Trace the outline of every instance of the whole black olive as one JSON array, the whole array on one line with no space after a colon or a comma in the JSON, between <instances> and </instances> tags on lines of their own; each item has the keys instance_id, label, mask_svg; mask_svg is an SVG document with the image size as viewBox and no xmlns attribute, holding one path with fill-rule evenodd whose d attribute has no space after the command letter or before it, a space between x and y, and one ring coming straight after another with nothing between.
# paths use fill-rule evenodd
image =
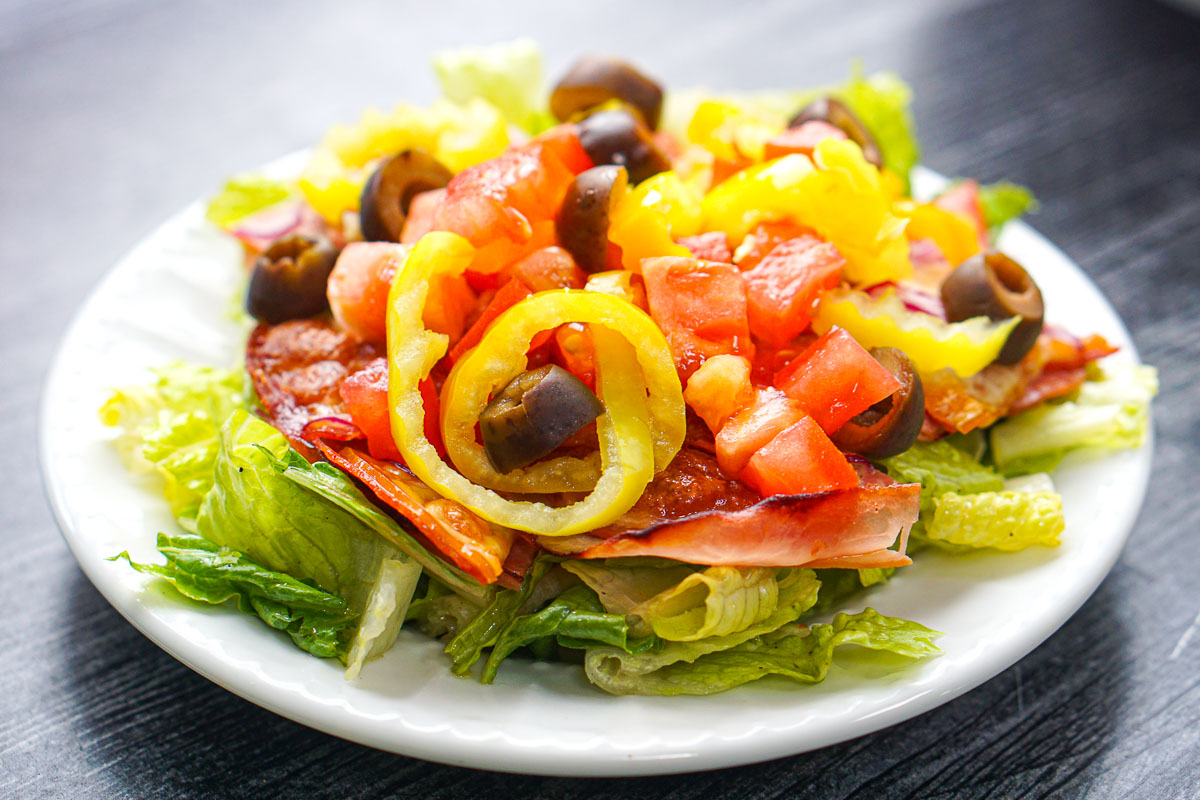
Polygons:
<instances>
[{"instance_id":1,"label":"whole black olive","mask_svg":"<svg viewBox=\"0 0 1200 800\"><path fill-rule=\"evenodd\" d=\"M329 240L321 236L292 234L278 239L255 260L249 283L246 302L247 311L259 321L271 324L312 316L328 309L326 290L328 278L334 267L339 251Z\"/></svg>"},{"instance_id":2,"label":"whole black olive","mask_svg":"<svg viewBox=\"0 0 1200 800\"><path fill-rule=\"evenodd\" d=\"M484 448L494 467L503 474L525 466L547 455L578 431L597 418L604 410L602 403L586 385L568 371L556 365L551 364L521 374L508 383L491 401L480 416L479 423Z\"/></svg>"},{"instance_id":3,"label":"whole black olive","mask_svg":"<svg viewBox=\"0 0 1200 800\"><path fill-rule=\"evenodd\" d=\"M617 58L601 56L585 56L577 62L555 87L550 99L551 112L561 121L567 121L582 112L611 100L622 101L635 108L648 128L657 129L660 120L663 103L663 91L659 85L626 62Z\"/></svg>"},{"instance_id":4,"label":"whole black olive","mask_svg":"<svg viewBox=\"0 0 1200 800\"><path fill-rule=\"evenodd\" d=\"M842 101L830 96L823 96L797 112L788 123L788 128L795 128L807 122L817 120L826 122L839 128L861 148L865 159L877 167L882 167L882 155L877 143L865 125Z\"/></svg>"},{"instance_id":5,"label":"whole black olive","mask_svg":"<svg viewBox=\"0 0 1200 800\"><path fill-rule=\"evenodd\" d=\"M628 180L626 168L614 165L606 165L591 168L578 175L569 188L556 217L556 232L559 245L570 253L581 268L590 273L603 271L607 268L608 234L611 212L616 203L625 193Z\"/></svg>"},{"instance_id":6,"label":"whole black olive","mask_svg":"<svg viewBox=\"0 0 1200 800\"><path fill-rule=\"evenodd\" d=\"M423 192L445 187L453 176L449 170L424 149L415 148L403 151L381 163L365 184L360 199L360 225L364 240L399 242L410 205L414 196Z\"/></svg>"},{"instance_id":7,"label":"whole black olive","mask_svg":"<svg viewBox=\"0 0 1200 800\"><path fill-rule=\"evenodd\" d=\"M1021 320L1010 334L995 362L1010 365L1020 361L1033 347L1043 328L1044 304L1039 288L1028 273L1016 262L1002 253L993 251L975 255L965 261L946 277L941 286L941 296L948 321L955 322L982 315L999 322L1019 315Z\"/></svg>"},{"instance_id":8,"label":"whole black olive","mask_svg":"<svg viewBox=\"0 0 1200 800\"><path fill-rule=\"evenodd\" d=\"M629 181L636 184L671 167L670 161L654 143L648 129L627 110L603 110L586 117L577 124L577 132L582 146L595 165L614 164L627 168Z\"/></svg>"},{"instance_id":9,"label":"whole black olive","mask_svg":"<svg viewBox=\"0 0 1200 800\"><path fill-rule=\"evenodd\" d=\"M923 425L925 414L923 383L906 354L895 348L872 348L869 353L901 382L901 386L897 391L852 418L831 436L833 442L844 451L857 453L869 458L885 458L908 450L917 439Z\"/></svg>"}]
</instances>

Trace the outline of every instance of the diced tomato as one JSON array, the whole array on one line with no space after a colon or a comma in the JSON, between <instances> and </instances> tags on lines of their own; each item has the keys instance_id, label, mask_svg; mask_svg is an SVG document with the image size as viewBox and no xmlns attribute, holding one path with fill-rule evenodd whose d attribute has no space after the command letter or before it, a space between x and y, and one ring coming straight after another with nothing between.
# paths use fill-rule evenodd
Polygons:
<instances>
[{"instance_id":1,"label":"diced tomato","mask_svg":"<svg viewBox=\"0 0 1200 800\"><path fill-rule=\"evenodd\" d=\"M797 337L783 346L776 348L761 343L756 347L755 358L752 365L751 380L756 385L768 385L772 384L776 375L789 363L803 352L818 338L816 334L809 331Z\"/></svg>"},{"instance_id":2,"label":"diced tomato","mask_svg":"<svg viewBox=\"0 0 1200 800\"><path fill-rule=\"evenodd\" d=\"M750 330L759 339L777 347L784 345L808 327L811 321L811 309L820 292L837 286L845 260L833 245L812 236L804 236L781 243L752 268L741 273L746 287Z\"/></svg>"},{"instance_id":3,"label":"diced tomato","mask_svg":"<svg viewBox=\"0 0 1200 800\"><path fill-rule=\"evenodd\" d=\"M751 379L751 364L743 357L731 355L719 355L709 359L689 378L684 393L684 398L690 408L702 418L711 431L717 433L729 418L752 403L755 397L755 391Z\"/></svg>"},{"instance_id":4,"label":"diced tomato","mask_svg":"<svg viewBox=\"0 0 1200 800\"><path fill-rule=\"evenodd\" d=\"M835 327L815 341L807 350L795 359L776 376L775 385L802 405L826 433L831 434L853 417L897 391L902 384L844 330Z\"/></svg>"},{"instance_id":5,"label":"diced tomato","mask_svg":"<svg viewBox=\"0 0 1200 800\"><path fill-rule=\"evenodd\" d=\"M556 126L534 137L531 141L542 145L555 154L564 165L573 173L577 175L595 166L593 162L584 149L578 137L575 125L570 123L565 123Z\"/></svg>"},{"instance_id":6,"label":"diced tomato","mask_svg":"<svg viewBox=\"0 0 1200 800\"><path fill-rule=\"evenodd\" d=\"M557 246L550 246L535 251L513 265L509 271L513 277L520 280L534 292L565 288L582 289L586 283L587 275L567 251Z\"/></svg>"},{"instance_id":7,"label":"diced tomato","mask_svg":"<svg viewBox=\"0 0 1200 800\"><path fill-rule=\"evenodd\" d=\"M489 327L505 311L533 293L519 278L512 278L501 287L480 315L448 354L450 361L455 362L462 357L465 353L479 344ZM546 331L537 335L531 344L531 349L543 343L549 335Z\"/></svg>"},{"instance_id":8,"label":"diced tomato","mask_svg":"<svg viewBox=\"0 0 1200 800\"><path fill-rule=\"evenodd\" d=\"M715 231L692 236L679 238L676 242L689 250L694 257L702 260L726 263L732 263L732 252L729 246L727 233L721 231Z\"/></svg>"},{"instance_id":9,"label":"diced tomato","mask_svg":"<svg viewBox=\"0 0 1200 800\"><path fill-rule=\"evenodd\" d=\"M387 295L393 275L404 259L407 249L399 244L384 242L355 242L347 245L340 253L328 282L328 298L334 318L343 329L366 341L382 343L386 340L386 317Z\"/></svg>"},{"instance_id":10,"label":"diced tomato","mask_svg":"<svg viewBox=\"0 0 1200 800\"><path fill-rule=\"evenodd\" d=\"M754 163L750 158L739 155L738 159L732 161L718 156L714 159L712 167L713 171L711 185L716 186Z\"/></svg>"},{"instance_id":11,"label":"diced tomato","mask_svg":"<svg viewBox=\"0 0 1200 800\"><path fill-rule=\"evenodd\" d=\"M770 442L753 454L740 476L742 481L757 489L763 496L807 494L847 489L857 487L859 483L858 473L812 418L806 416L774 437Z\"/></svg>"},{"instance_id":12,"label":"diced tomato","mask_svg":"<svg viewBox=\"0 0 1200 800\"><path fill-rule=\"evenodd\" d=\"M417 242L425 233L432 231L437 210L447 191L442 188L419 193L412 198L402 231L400 242L406 244L411 244Z\"/></svg>"},{"instance_id":13,"label":"diced tomato","mask_svg":"<svg viewBox=\"0 0 1200 800\"><path fill-rule=\"evenodd\" d=\"M749 270L765 258L776 246L785 241L809 235L815 235L812 230L789 220L763 222L748 234L734 253L734 262L741 270Z\"/></svg>"},{"instance_id":14,"label":"diced tomato","mask_svg":"<svg viewBox=\"0 0 1200 800\"><path fill-rule=\"evenodd\" d=\"M437 272L430 278L428 293L423 313L423 321L428 329L448 335L450 346L454 346L461 338L466 327L466 321L476 304L476 296L463 275L453 275L446 273Z\"/></svg>"},{"instance_id":15,"label":"diced tomato","mask_svg":"<svg viewBox=\"0 0 1200 800\"><path fill-rule=\"evenodd\" d=\"M753 345L749 333L745 288L739 272L731 265L677 257L658 257L643 260L643 275L651 315L666 336L681 378L684 382L709 357L720 354L738 354L753 359Z\"/></svg>"},{"instance_id":16,"label":"diced tomato","mask_svg":"<svg viewBox=\"0 0 1200 800\"><path fill-rule=\"evenodd\" d=\"M355 424L366 437L369 451L374 458L402 461L402 457L394 442L389 419L387 393L388 385L387 362L385 358L377 358L362 369L348 376L342 384L340 391L343 401ZM440 407L437 393L431 378L426 377L419 386L424 401L425 417L424 429L426 437L440 454L445 454L439 426Z\"/></svg>"},{"instance_id":17,"label":"diced tomato","mask_svg":"<svg viewBox=\"0 0 1200 800\"><path fill-rule=\"evenodd\" d=\"M579 323L569 323L558 327L554 333L551 350L551 361L565 369L595 391L595 354L592 336L586 325Z\"/></svg>"},{"instance_id":18,"label":"diced tomato","mask_svg":"<svg viewBox=\"0 0 1200 800\"><path fill-rule=\"evenodd\" d=\"M799 153L810 157L818 144L828 138L847 139L846 133L830 123L818 120L812 120L796 127L787 129L766 142L764 146L764 160L773 160L789 154Z\"/></svg>"},{"instance_id":19,"label":"diced tomato","mask_svg":"<svg viewBox=\"0 0 1200 800\"><path fill-rule=\"evenodd\" d=\"M933 200L933 204L943 209L957 214L969 221L975 229L980 247L984 249L988 247L988 235L986 223L979 195L979 184L973 180L966 180L957 184Z\"/></svg>"},{"instance_id":20,"label":"diced tomato","mask_svg":"<svg viewBox=\"0 0 1200 800\"><path fill-rule=\"evenodd\" d=\"M735 477L739 475L755 452L769 442L779 433L797 422L806 415L801 405L778 390L771 387L758 387L752 404L736 414L723 425L715 437L715 446L718 463L728 476Z\"/></svg>"}]
</instances>

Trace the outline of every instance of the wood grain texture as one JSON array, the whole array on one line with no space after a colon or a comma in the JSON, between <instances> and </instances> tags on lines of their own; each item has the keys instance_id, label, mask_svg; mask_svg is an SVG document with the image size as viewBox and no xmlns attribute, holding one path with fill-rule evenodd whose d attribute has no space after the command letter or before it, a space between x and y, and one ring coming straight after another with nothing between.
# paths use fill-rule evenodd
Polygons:
<instances>
[{"instance_id":1,"label":"wood grain texture","mask_svg":"<svg viewBox=\"0 0 1200 800\"><path fill-rule=\"evenodd\" d=\"M6 612L0 691L0 797L320 797L773 798L1200 797L1200 517L1194 488L1200 433L1200 23L1168 7L1138 0L814 2L540 4L524 2L419 4L219 3L12 0L0 4L0 216L4 289L0 296L0 437L7 445L0 485L0 601ZM1013 668L942 708L872 736L769 764L680 777L586 781L490 775L387 755L303 728L244 702L176 663L118 616L87 582L67 551L42 498L34 451L37 403L48 360L75 308L121 252L191 198L214 190L222 176L315 141L329 122L353 118L364 105L433 98L428 56L441 47L525 35L540 38L554 72L579 50L623 52L673 86L701 83L722 89L819 83L840 79L850 59L897 70L912 82L927 164L949 174L1021 181L1034 187L1044 206L1033 222L1099 282L1128 323L1145 359L1161 368L1155 471L1145 509L1121 561L1089 602L1052 638Z\"/></svg>"}]
</instances>

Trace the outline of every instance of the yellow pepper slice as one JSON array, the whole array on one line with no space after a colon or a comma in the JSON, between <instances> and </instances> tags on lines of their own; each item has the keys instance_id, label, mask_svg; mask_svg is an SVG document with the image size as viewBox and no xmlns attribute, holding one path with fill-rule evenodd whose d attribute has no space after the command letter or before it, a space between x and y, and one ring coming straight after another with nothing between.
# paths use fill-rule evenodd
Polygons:
<instances>
[{"instance_id":1,"label":"yellow pepper slice","mask_svg":"<svg viewBox=\"0 0 1200 800\"><path fill-rule=\"evenodd\" d=\"M866 162L858 145L848 140L825 139L816 146L812 161L797 153L739 172L710 191L703 201L704 229L725 231L735 245L760 222L789 218L810 228L835 245L847 261L843 276L855 283L868 285L903 278L912 274L904 231L908 221L892 212L892 190L874 166Z\"/></svg>"},{"instance_id":2,"label":"yellow pepper slice","mask_svg":"<svg viewBox=\"0 0 1200 800\"><path fill-rule=\"evenodd\" d=\"M979 240L974 225L963 216L930 203L916 204L910 201L902 201L894 204L893 209L897 215L908 219L906 234L908 240L927 239L933 240L951 265L956 266L980 251Z\"/></svg>"},{"instance_id":3,"label":"yellow pepper slice","mask_svg":"<svg viewBox=\"0 0 1200 800\"><path fill-rule=\"evenodd\" d=\"M723 100L705 100L698 105L687 127L688 140L703 147L717 157L735 163L744 157L754 161L762 161L765 143L785 128L783 118L760 112L753 111L735 103Z\"/></svg>"},{"instance_id":4,"label":"yellow pepper slice","mask_svg":"<svg viewBox=\"0 0 1200 800\"><path fill-rule=\"evenodd\" d=\"M674 237L690 236L700 231L702 194L691 183L683 181L675 172L667 171L651 177L627 192L619 201L614 211L608 239L621 248L624 269L640 272L641 261L645 258L661 256L689 257L690 251L674 242Z\"/></svg>"},{"instance_id":5,"label":"yellow pepper slice","mask_svg":"<svg viewBox=\"0 0 1200 800\"><path fill-rule=\"evenodd\" d=\"M927 375L947 367L964 378L973 375L995 360L1019 318L994 322L983 316L956 323L949 323L927 314L909 311L892 290L876 298L853 290L837 289L823 294L817 306L812 328L822 334L836 326L846 329L863 347L896 347L908 355L919 373Z\"/></svg>"},{"instance_id":6,"label":"yellow pepper slice","mask_svg":"<svg viewBox=\"0 0 1200 800\"><path fill-rule=\"evenodd\" d=\"M466 437L474 443L474 424L492 392L525 368L528 341L538 331L559 323L545 320L581 321L593 324L599 394L607 410L596 422L600 443L600 471L591 494L574 505L556 509L541 503L512 501L470 480L444 463L424 434L424 405L417 385L446 351L446 337L427 330L421 321L431 276L436 272L453 273L467 268L475 249L462 237L441 231L424 236L414 247L391 284L388 301L389 410L393 436L407 466L429 486L494 523L540 535L557 536L576 534L608 524L632 507L655 472L656 462L668 463L681 446L685 424L682 393L666 343L647 315L620 299L594 293L563 290L541 293L525 300L500 315L480 345L459 360L448 382L443 415L447 446ZM463 419L470 419L468 436L464 436Z\"/></svg>"}]
</instances>

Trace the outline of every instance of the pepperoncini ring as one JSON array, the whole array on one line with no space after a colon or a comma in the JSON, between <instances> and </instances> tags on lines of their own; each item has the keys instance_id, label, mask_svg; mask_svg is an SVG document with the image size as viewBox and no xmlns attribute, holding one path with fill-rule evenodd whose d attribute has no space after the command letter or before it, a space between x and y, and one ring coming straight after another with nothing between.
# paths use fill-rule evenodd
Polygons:
<instances>
[{"instance_id":1,"label":"pepperoncini ring","mask_svg":"<svg viewBox=\"0 0 1200 800\"><path fill-rule=\"evenodd\" d=\"M389 411L393 437L409 468L427 485L497 524L541 535L571 535L604 526L633 506L654 474L656 463L665 466L681 446L685 424L682 394L666 342L651 320L636 307L611 296L575 291L549 291L524 300L499 316L480 345L460 359L448 380L443 416L447 447L455 463L472 464L466 442L474 446L474 424L492 392L525 368L528 340L540 330L568 321L592 322L596 346L597 386L606 411L596 422L600 445L600 468L590 495L573 505L557 509L541 503L510 501L444 463L424 435L424 409L418 384L446 351L446 337L426 330L421 320L430 277L436 272L459 272L466 268L475 252L469 242L453 233L435 232L422 237L395 276L388 297ZM556 491L535 485L532 491Z\"/></svg>"}]
</instances>

